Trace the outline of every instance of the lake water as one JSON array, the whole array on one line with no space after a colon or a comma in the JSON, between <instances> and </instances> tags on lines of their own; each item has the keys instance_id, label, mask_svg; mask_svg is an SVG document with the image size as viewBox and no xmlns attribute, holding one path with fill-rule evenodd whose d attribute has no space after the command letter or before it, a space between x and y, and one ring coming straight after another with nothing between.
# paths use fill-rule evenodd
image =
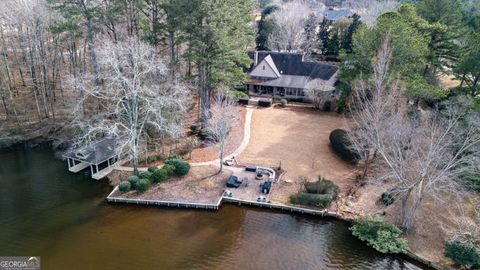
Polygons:
<instances>
[{"instance_id":1,"label":"lake water","mask_svg":"<svg viewBox=\"0 0 480 270\"><path fill-rule=\"evenodd\" d=\"M105 198L112 189L105 181L92 180L86 175L68 173L67 164L54 158L54 153L47 147L32 149L20 145L16 149L0 152L0 256L41 256L42 269L245 269L422 269L410 262L398 257L383 255L366 246L350 234L346 223L317 217L273 212L259 209L225 205L218 211L199 211L137 206L107 203Z\"/></svg>"}]
</instances>

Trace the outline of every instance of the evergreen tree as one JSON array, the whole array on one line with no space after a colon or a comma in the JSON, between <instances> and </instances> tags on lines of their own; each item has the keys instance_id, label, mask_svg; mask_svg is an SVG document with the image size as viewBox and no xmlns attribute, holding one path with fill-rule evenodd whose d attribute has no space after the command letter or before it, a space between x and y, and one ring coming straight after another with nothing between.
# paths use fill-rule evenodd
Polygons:
<instances>
[{"instance_id":1,"label":"evergreen tree","mask_svg":"<svg viewBox=\"0 0 480 270\"><path fill-rule=\"evenodd\" d=\"M329 34L330 36L329 30L329 26L330 26L325 17L322 22L320 24L320 28L318 33L319 39L321 42L320 48L323 55L324 53L324 56L327 52L327 49L329 45Z\"/></svg>"},{"instance_id":2,"label":"evergreen tree","mask_svg":"<svg viewBox=\"0 0 480 270\"><path fill-rule=\"evenodd\" d=\"M461 5L459 0L423 0L417 4L416 8L419 15L432 25L424 30L428 30L424 33L429 37L428 45L429 49L429 54L427 60L427 64L423 72L424 77L429 74L435 76L438 70L443 70L452 66L459 59L460 53L460 48L457 43L458 39L465 34L464 27L462 23Z\"/></svg>"},{"instance_id":3,"label":"evergreen tree","mask_svg":"<svg viewBox=\"0 0 480 270\"><path fill-rule=\"evenodd\" d=\"M252 21L251 14L253 7L253 1L247 1L225 0L221 1L211 0L183 0L174 2L183 4L189 16L185 17L182 28L186 35L188 47L184 57L195 64L198 71L197 79L202 111L206 112L210 105L211 90L223 85L229 86L235 83L243 82L246 78L243 67L247 66L250 60L245 52L247 46L253 44L254 34L250 25ZM204 127L208 118L202 112L201 121Z\"/></svg>"},{"instance_id":4,"label":"evergreen tree","mask_svg":"<svg viewBox=\"0 0 480 270\"><path fill-rule=\"evenodd\" d=\"M352 52L352 40L354 32L359 28L362 23L360 20L360 16L358 14L354 14L352 17L352 22L348 28L344 38L342 41L342 45L341 48L345 50L348 54Z\"/></svg>"},{"instance_id":5,"label":"evergreen tree","mask_svg":"<svg viewBox=\"0 0 480 270\"><path fill-rule=\"evenodd\" d=\"M269 50L268 45L268 37L271 33L274 26L274 22L266 17L275 11L279 8L276 6L268 6L263 9L261 14L261 18L258 24L258 31L256 37L256 49L259 50Z\"/></svg>"}]
</instances>

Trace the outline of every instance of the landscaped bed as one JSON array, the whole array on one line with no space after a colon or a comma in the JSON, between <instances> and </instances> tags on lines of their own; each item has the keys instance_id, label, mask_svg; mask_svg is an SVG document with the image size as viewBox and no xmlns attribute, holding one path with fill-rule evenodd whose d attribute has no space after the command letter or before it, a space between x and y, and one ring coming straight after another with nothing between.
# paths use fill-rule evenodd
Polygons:
<instances>
[{"instance_id":1,"label":"landscaped bed","mask_svg":"<svg viewBox=\"0 0 480 270\"><path fill-rule=\"evenodd\" d=\"M189 173L185 177L171 176L165 182L152 185L149 190L143 193L133 190L123 193L117 189L112 195L114 197L123 198L140 199L169 201L199 203L209 203L213 204L217 203L223 193L226 179L233 173L229 170L225 170L221 173L217 175L218 169L214 166L202 166L198 167L192 167ZM116 172L117 175L111 178L120 178L125 179L133 173L130 172ZM118 180L114 180L114 183L118 183Z\"/></svg>"}]
</instances>

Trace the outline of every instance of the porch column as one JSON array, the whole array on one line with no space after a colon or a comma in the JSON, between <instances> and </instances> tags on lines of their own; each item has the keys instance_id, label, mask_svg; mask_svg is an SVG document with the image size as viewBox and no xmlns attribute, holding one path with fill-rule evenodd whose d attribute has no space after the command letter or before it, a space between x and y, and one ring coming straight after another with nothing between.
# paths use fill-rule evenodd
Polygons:
<instances>
[{"instance_id":1,"label":"porch column","mask_svg":"<svg viewBox=\"0 0 480 270\"><path fill-rule=\"evenodd\" d=\"M91 172L92 177L94 173L93 172L93 166L91 163L90 167L91 171Z\"/></svg>"},{"instance_id":2,"label":"porch column","mask_svg":"<svg viewBox=\"0 0 480 270\"><path fill-rule=\"evenodd\" d=\"M99 172L98 165L97 163L96 165L96 173L98 173Z\"/></svg>"}]
</instances>

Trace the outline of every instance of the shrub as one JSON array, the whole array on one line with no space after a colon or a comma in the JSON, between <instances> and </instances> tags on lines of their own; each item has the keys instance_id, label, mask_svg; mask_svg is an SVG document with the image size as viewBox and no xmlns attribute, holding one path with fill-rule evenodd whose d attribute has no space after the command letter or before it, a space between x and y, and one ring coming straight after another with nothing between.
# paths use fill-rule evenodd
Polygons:
<instances>
[{"instance_id":1,"label":"shrub","mask_svg":"<svg viewBox=\"0 0 480 270\"><path fill-rule=\"evenodd\" d=\"M198 125L194 124L192 124L191 126L190 124L190 129L193 134L196 134L197 133L199 129L198 130Z\"/></svg>"},{"instance_id":2,"label":"shrub","mask_svg":"<svg viewBox=\"0 0 480 270\"><path fill-rule=\"evenodd\" d=\"M150 166L149 168L148 166L148 172L152 173L152 174L159 169L157 168L159 167L154 166Z\"/></svg>"},{"instance_id":3,"label":"shrub","mask_svg":"<svg viewBox=\"0 0 480 270\"><path fill-rule=\"evenodd\" d=\"M394 203L394 197L388 192L383 192L381 195L381 199L384 205L387 206L388 206Z\"/></svg>"},{"instance_id":4,"label":"shrub","mask_svg":"<svg viewBox=\"0 0 480 270\"><path fill-rule=\"evenodd\" d=\"M136 190L140 192L146 192L150 187L150 181L147 179L140 179L137 183Z\"/></svg>"},{"instance_id":5,"label":"shrub","mask_svg":"<svg viewBox=\"0 0 480 270\"><path fill-rule=\"evenodd\" d=\"M126 181L122 181L119 185L119 190L122 192L127 192L131 189L131 185L130 182Z\"/></svg>"},{"instance_id":6,"label":"shrub","mask_svg":"<svg viewBox=\"0 0 480 270\"><path fill-rule=\"evenodd\" d=\"M328 206L334 198L329 194L322 194L302 193L298 193L300 194L291 195L290 198L291 203L317 207L324 208Z\"/></svg>"},{"instance_id":7,"label":"shrub","mask_svg":"<svg viewBox=\"0 0 480 270\"><path fill-rule=\"evenodd\" d=\"M288 101L286 99L282 99L281 98L280 103L282 107L286 107L288 105Z\"/></svg>"},{"instance_id":8,"label":"shrub","mask_svg":"<svg viewBox=\"0 0 480 270\"><path fill-rule=\"evenodd\" d=\"M152 163L156 161L156 160L155 156L148 156L146 159L146 163Z\"/></svg>"},{"instance_id":9,"label":"shrub","mask_svg":"<svg viewBox=\"0 0 480 270\"><path fill-rule=\"evenodd\" d=\"M472 245L465 244L458 241L448 241L445 243L444 252L445 256L451 258L456 264L466 266L480 267L480 251Z\"/></svg>"},{"instance_id":10,"label":"shrub","mask_svg":"<svg viewBox=\"0 0 480 270\"><path fill-rule=\"evenodd\" d=\"M332 181L324 179L320 177L319 176L319 180L315 182L309 182L305 183L305 189L307 193L318 194L329 194L335 199L338 195L340 191L340 188L335 184Z\"/></svg>"},{"instance_id":11,"label":"shrub","mask_svg":"<svg viewBox=\"0 0 480 270\"><path fill-rule=\"evenodd\" d=\"M170 164L166 164L161 168L164 169L167 173L168 175L172 175L175 171L175 166Z\"/></svg>"},{"instance_id":12,"label":"shrub","mask_svg":"<svg viewBox=\"0 0 480 270\"><path fill-rule=\"evenodd\" d=\"M191 167L189 163L181 159L170 159L165 162L165 163L171 165L172 165L175 167L174 172L176 175L182 176L187 175Z\"/></svg>"},{"instance_id":13,"label":"shrub","mask_svg":"<svg viewBox=\"0 0 480 270\"><path fill-rule=\"evenodd\" d=\"M171 160L176 159L182 160L184 158L180 155L174 154L171 154L167 159L167 160Z\"/></svg>"},{"instance_id":14,"label":"shrub","mask_svg":"<svg viewBox=\"0 0 480 270\"><path fill-rule=\"evenodd\" d=\"M164 158L163 154L156 154L158 155L154 156L156 161L160 161L165 159Z\"/></svg>"},{"instance_id":15,"label":"shrub","mask_svg":"<svg viewBox=\"0 0 480 270\"><path fill-rule=\"evenodd\" d=\"M137 185L137 184L140 179L138 176L130 176L127 180L131 185L131 189L136 189Z\"/></svg>"},{"instance_id":16,"label":"shrub","mask_svg":"<svg viewBox=\"0 0 480 270\"><path fill-rule=\"evenodd\" d=\"M155 183L159 183L165 181L167 178L169 173L168 172L166 169L163 168L156 171L152 174L152 182Z\"/></svg>"},{"instance_id":17,"label":"shrub","mask_svg":"<svg viewBox=\"0 0 480 270\"><path fill-rule=\"evenodd\" d=\"M350 229L353 235L366 242L370 246L382 253L403 253L408 250L408 246L406 240L400 237L402 232L396 225L385 224L381 217L375 216L376 217L358 218Z\"/></svg>"},{"instance_id":18,"label":"shrub","mask_svg":"<svg viewBox=\"0 0 480 270\"><path fill-rule=\"evenodd\" d=\"M331 132L329 137L330 141L331 144L334 150L340 157L346 161L351 162L356 162L360 159L360 155L355 151L354 151L350 148L351 144L348 139L348 136L347 131L340 129L336 129Z\"/></svg>"},{"instance_id":19,"label":"shrub","mask_svg":"<svg viewBox=\"0 0 480 270\"><path fill-rule=\"evenodd\" d=\"M152 173L147 171L148 172L142 172L139 174L139 178L144 179L150 180L150 179L152 175Z\"/></svg>"},{"instance_id":20,"label":"shrub","mask_svg":"<svg viewBox=\"0 0 480 270\"><path fill-rule=\"evenodd\" d=\"M332 102L329 100L328 100L324 102L323 107L323 111L330 112L332 108Z\"/></svg>"}]
</instances>

